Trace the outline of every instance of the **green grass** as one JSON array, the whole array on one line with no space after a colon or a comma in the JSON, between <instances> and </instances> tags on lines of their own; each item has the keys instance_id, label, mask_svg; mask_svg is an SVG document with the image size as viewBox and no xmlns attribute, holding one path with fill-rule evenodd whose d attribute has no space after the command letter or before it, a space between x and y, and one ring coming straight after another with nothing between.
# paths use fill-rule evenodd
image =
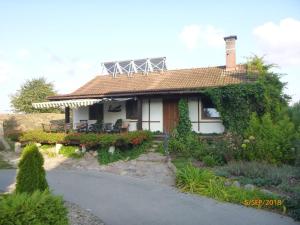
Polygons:
<instances>
[{"instance_id":1,"label":"green grass","mask_svg":"<svg viewBox=\"0 0 300 225\"><path fill-rule=\"evenodd\" d=\"M62 147L59 152L59 154L61 154L66 157L71 158L79 159L79 158L83 157L83 153L79 152L81 153L77 153L75 152L78 147L72 146L62 146Z\"/></svg>"},{"instance_id":2,"label":"green grass","mask_svg":"<svg viewBox=\"0 0 300 225\"><path fill-rule=\"evenodd\" d=\"M42 153L46 155L50 158L52 158L57 157L57 153L55 151L55 146L53 145L41 145L43 146L39 147L39 149Z\"/></svg>"},{"instance_id":3,"label":"green grass","mask_svg":"<svg viewBox=\"0 0 300 225\"><path fill-rule=\"evenodd\" d=\"M8 162L4 161L3 157L0 155L0 169L9 169L13 168L12 165L11 166Z\"/></svg>"},{"instance_id":4,"label":"green grass","mask_svg":"<svg viewBox=\"0 0 300 225\"><path fill-rule=\"evenodd\" d=\"M116 161L123 160L130 160L134 159L138 157L143 153L151 146L151 142L144 142L144 143L131 149L122 150L116 149L114 153L112 154L108 152L108 149L99 149L98 152L98 162L102 165L108 164Z\"/></svg>"}]
</instances>

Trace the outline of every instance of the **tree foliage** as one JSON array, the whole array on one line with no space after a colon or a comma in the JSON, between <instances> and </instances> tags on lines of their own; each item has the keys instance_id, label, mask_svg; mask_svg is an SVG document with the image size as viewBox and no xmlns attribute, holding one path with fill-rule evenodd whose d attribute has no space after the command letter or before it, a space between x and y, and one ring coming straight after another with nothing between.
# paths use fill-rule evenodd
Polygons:
<instances>
[{"instance_id":1,"label":"tree foliage","mask_svg":"<svg viewBox=\"0 0 300 225\"><path fill-rule=\"evenodd\" d=\"M289 116L290 117L292 122L294 123L297 130L299 130L300 126L300 101L296 103L295 103L291 106L288 108L288 112Z\"/></svg>"},{"instance_id":2,"label":"tree foliage","mask_svg":"<svg viewBox=\"0 0 300 225\"><path fill-rule=\"evenodd\" d=\"M11 96L11 104L15 111L18 112L32 113L35 112L58 112L58 110L56 109L36 109L32 107L32 103L37 102L42 102L47 101L47 97L56 94L52 83L47 82L45 78L41 77L36 79L27 80L15 94Z\"/></svg>"},{"instance_id":3,"label":"tree foliage","mask_svg":"<svg viewBox=\"0 0 300 225\"><path fill-rule=\"evenodd\" d=\"M42 155L39 151L36 145L32 144L26 146L23 150L22 156L20 161L18 165L18 169L19 169L16 180L16 192L19 193L32 193L37 190L42 191L46 190L48 188L48 184L45 175L45 171L43 167L44 161L44 159Z\"/></svg>"}]
</instances>

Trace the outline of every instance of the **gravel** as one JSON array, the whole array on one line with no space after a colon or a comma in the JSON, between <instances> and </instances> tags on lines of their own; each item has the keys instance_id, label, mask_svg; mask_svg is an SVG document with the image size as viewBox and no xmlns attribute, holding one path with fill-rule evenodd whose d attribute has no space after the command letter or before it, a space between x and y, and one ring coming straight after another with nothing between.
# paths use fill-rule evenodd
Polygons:
<instances>
[{"instance_id":1,"label":"gravel","mask_svg":"<svg viewBox=\"0 0 300 225\"><path fill-rule=\"evenodd\" d=\"M69 224L72 225L105 225L100 218L99 218L91 213L90 211L83 209L76 204L69 202L65 201L65 206L67 207L69 214L68 212Z\"/></svg>"}]
</instances>

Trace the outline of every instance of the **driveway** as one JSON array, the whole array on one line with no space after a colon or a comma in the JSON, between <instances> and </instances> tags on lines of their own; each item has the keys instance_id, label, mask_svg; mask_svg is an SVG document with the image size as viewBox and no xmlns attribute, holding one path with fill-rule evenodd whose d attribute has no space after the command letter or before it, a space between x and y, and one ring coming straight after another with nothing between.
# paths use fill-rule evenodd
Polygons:
<instances>
[{"instance_id":1,"label":"driveway","mask_svg":"<svg viewBox=\"0 0 300 225\"><path fill-rule=\"evenodd\" d=\"M63 195L66 200L79 204L82 207L90 210L104 221L106 225L193 225L278 225L293 225L300 224L295 222L290 218L266 211L225 203L220 203L208 198L187 194L179 193L176 189L163 185L136 178L112 174L104 172L53 170L47 172L47 179L54 193ZM15 174L15 170L0 170L0 189L4 190L7 186L13 182Z\"/></svg>"}]
</instances>

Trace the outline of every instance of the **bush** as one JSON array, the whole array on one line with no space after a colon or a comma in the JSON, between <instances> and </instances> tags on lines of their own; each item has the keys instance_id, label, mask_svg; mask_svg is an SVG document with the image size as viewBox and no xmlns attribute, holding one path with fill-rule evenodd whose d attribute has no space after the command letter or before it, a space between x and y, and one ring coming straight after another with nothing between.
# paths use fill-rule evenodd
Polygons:
<instances>
[{"instance_id":1,"label":"bush","mask_svg":"<svg viewBox=\"0 0 300 225\"><path fill-rule=\"evenodd\" d=\"M184 137L184 138L179 135L176 129L175 129L172 134L170 139L169 140L169 144L168 148L170 152L176 154L177 156L192 157L199 158L199 157L203 152L205 147L205 143L199 141L197 134L192 133L192 132Z\"/></svg>"},{"instance_id":2,"label":"bush","mask_svg":"<svg viewBox=\"0 0 300 225\"><path fill-rule=\"evenodd\" d=\"M131 132L124 134L103 134L87 133L89 134L83 133L71 133L67 134L63 133L48 133L41 131L28 131L23 134L20 138L20 142L36 142L46 144L52 144L59 143L71 145L77 145L84 144L87 148L91 148L106 147L114 145L117 143L118 147L123 148L131 147L133 146L140 145L142 142L150 140L152 137L152 133L148 131L137 131Z\"/></svg>"},{"instance_id":3,"label":"bush","mask_svg":"<svg viewBox=\"0 0 300 225\"><path fill-rule=\"evenodd\" d=\"M47 189L48 188L48 184L46 180L45 173L45 171L43 167L44 160L42 155L39 151L36 145L32 144L31 145L27 145L23 150L22 154L21 159L18 165L18 172L16 180L16 193L20 193L24 192L31 193L37 190L43 191Z\"/></svg>"},{"instance_id":4,"label":"bush","mask_svg":"<svg viewBox=\"0 0 300 225\"><path fill-rule=\"evenodd\" d=\"M81 158L83 155L84 154L80 152L76 152L76 150L79 150L78 147L72 146L62 146L60 150L59 149L59 154L61 154L66 157L71 158Z\"/></svg>"},{"instance_id":5,"label":"bush","mask_svg":"<svg viewBox=\"0 0 300 225\"><path fill-rule=\"evenodd\" d=\"M209 167L213 167L213 166L217 165L217 163L213 157L209 155L208 155L204 157L203 160L204 164Z\"/></svg>"},{"instance_id":6,"label":"bush","mask_svg":"<svg viewBox=\"0 0 300 225\"><path fill-rule=\"evenodd\" d=\"M242 204L246 201L258 199L262 200L271 199L279 199L278 196L266 194L256 189L252 191L232 186L225 186L226 178L219 177L213 174L213 172L206 169L200 169L189 165L177 171L176 178L176 183L177 187L181 190L185 192L189 192L203 195L214 198L218 200L230 202L235 203ZM253 205L253 207L270 207L263 205ZM272 206L275 208L282 209L283 206Z\"/></svg>"},{"instance_id":7,"label":"bush","mask_svg":"<svg viewBox=\"0 0 300 225\"><path fill-rule=\"evenodd\" d=\"M37 191L32 194L24 193L18 193L10 195L4 196L0 201L0 225L26 224L35 225L68 225L67 210L64 206L62 198L57 196L53 196L47 191L43 192Z\"/></svg>"},{"instance_id":8,"label":"bush","mask_svg":"<svg viewBox=\"0 0 300 225\"><path fill-rule=\"evenodd\" d=\"M65 133L48 133L38 130L34 130L32 131L28 131L23 133L20 138L19 138L21 142L35 142L44 144L48 144L63 143L66 135Z\"/></svg>"},{"instance_id":9,"label":"bush","mask_svg":"<svg viewBox=\"0 0 300 225\"><path fill-rule=\"evenodd\" d=\"M296 129L299 130L300 126L300 101L299 101L288 108L288 114L291 120L294 124Z\"/></svg>"},{"instance_id":10,"label":"bush","mask_svg":"<svg viewBox=\"0 0 300 225\"><path fill-rule=\"evenodd\" d=\"M275 123L272 120L270 114L265 114L260 120L256 114L253 114L251 118L249 126L244 135L249 139L245 139L242 148L244 149L243 158L252 161L250 160L266 161L273 164L288 163L290 164L295 163L296 157L296 150L293 144L297 137L297 134L293 125L287 116L283 116L280 120Z\"/></svg>"}]
</instances>

